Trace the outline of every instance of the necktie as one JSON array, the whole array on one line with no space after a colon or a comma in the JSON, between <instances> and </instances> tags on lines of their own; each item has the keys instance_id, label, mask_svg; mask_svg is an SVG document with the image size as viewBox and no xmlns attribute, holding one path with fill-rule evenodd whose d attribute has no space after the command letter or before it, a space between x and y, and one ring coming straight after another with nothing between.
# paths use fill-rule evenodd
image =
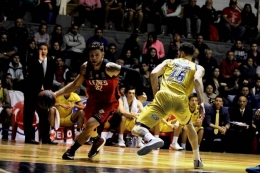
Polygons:
<instances>
[{"instance_id":1,"label":"necktie","mask_svg":"<svg viewBox=\"0 0 260 173\"><path fill-rule=\"evenodd\" d=\"M241 110L240 113L241 113L241 117L243 117L243 112L245 111Z\"/></svg>"},{"instance_id":2,"label":"necktie","mask_svg":"<svg viewBox=\"0 0 260 173\"><path fill-rule=\"evenodd\" d=\"M43 69L43 73L45 77L46 71L46 63L44 59L42 62Z\"/></svg>"},{"instance_id":3,"label":"necktie","mask_svg":"<svg viewBox=\"0 0 260 173\"><path fill-rule=\"evenodd\" d=\"M219 126L219 110L216 110L216 114L215 125L218 126ZM218 134L218 129L214 129L214 134Z\"/></svg>"}]
</instances>

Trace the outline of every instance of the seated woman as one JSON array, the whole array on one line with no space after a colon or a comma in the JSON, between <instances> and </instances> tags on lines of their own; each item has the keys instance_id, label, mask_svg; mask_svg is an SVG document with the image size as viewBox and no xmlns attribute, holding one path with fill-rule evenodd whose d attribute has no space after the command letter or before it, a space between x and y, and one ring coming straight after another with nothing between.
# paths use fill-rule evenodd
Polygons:
<instances>
[{"instance_id":1,"label":"seated woman","mask_svg":"<svg viewBox=\"0 0 260 173\"><path fill-rule=\"evenodd\" d=\"M214 84L208 83L207 83L203 86L205 87L203 95L204 104L208 106L212 105L215 100L215 99L217 95L215 93L216 88L215 88Z\"/></svg>"},{"instance_id":2,"label":"seated woman","mask_svg":"<svg viewBox=\"0 0 260 173\"><path fill-rule=\"evenodd\" d=\"M48 46L49 48L50 37L48 33L47 32L47 24L44 23L40 25L38 30L39 31L34 34L34 39L37 45L41 44L42 43L46 43Z\"/></svg>"}]
</instances>

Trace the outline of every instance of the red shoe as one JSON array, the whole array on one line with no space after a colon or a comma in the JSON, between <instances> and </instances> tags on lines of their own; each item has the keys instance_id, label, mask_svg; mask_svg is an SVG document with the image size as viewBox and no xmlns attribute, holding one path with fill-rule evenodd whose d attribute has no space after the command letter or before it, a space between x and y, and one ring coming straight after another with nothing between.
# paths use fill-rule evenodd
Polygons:
<instances>
[{"instance_id":1,"label":"red shoe","mask_svg":"<svg viewBox=\"0 0 260 173\"><path fill-rule=\"evenodd\" d=\"M93 144L90 151L89 150L88 157L91 158L92 158L98 154L100 150L104 145L106 143L106 139L105 139L101 137L100 137L99 141L95 143L93 143Z\"/></svg>"}]
</instances>

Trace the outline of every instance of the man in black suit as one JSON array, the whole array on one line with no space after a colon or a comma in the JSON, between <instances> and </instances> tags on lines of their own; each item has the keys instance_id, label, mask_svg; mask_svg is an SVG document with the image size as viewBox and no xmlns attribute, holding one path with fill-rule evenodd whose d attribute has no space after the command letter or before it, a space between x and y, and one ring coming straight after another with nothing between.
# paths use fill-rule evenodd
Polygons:
<instances>
[{"instance_id":1,"label":"man in black suit","mask_svg":"<svg viewBox=\"0 0 260 173\"><path fill-rule=\"evenodd\" d=\"M205 106L205 118L203 122L204 130L205 146L208 147L212 146L214 144L212 143L214 139L221 139L222 145L225 146L226 144L227 139L226 135L230 126L229 121L230 123L230 118L229 114L228 109L227 107L223 107L223 97L219 96L217 96L213 105L209 106ZM218 113L218 121L216 121L217 117L217 111ZM214 148L208 148L205 150L210 150Z\"/></svg>"},{"instance_id":2,"label":"man in black suit","mask_svg":"<svg viewBox=\"0 0 260 173\"><path fill-rule=\"evenodd\" d=\"M253 115L253 110L249 107L247 105L248 101L246 97L244 96L240 96L238 102L237 106L231 107L229 109L230 117L230 121L233 122L238 122L242 124L232 124L231 122L230 132L228 136L230 147L228 152L245 153L251 153L252 149L255 131L256 130L252 127Z\"/></svg>"},{"instance_id":3,"label":"man in black suit","mask_svg":"<svg viewBox=\"0 0 260 173\"><path fill-rule=\"evenodd\" d=\"M47 56L48 52L48 48L46 44L40 44L39 47L39 58L32 61L28 66L28 75L26 79L26 87L24 95L24 125L25 143L38 144L35 140L35 131L32 125L35 111L38 113L40 122L40 136L43 144L54 144L50 139L49 134L50 127L48 119L48 110L40 108L37 103L37 97L39 93L43 90L51 90L53 84L54 72L54 63L52 59Z\"/></svg>"}]
</instances>

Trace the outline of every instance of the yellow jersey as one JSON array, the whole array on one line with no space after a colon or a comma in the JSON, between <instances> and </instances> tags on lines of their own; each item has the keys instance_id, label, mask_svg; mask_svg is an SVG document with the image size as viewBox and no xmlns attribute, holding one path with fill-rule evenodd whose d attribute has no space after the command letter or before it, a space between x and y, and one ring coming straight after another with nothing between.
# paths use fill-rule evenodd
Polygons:
<instances>
[{"instance_id":1,"label":"yellow jersey","mask_svg":"<svg viewBox=\"0 0 260 173\"><path fill-rule=\"evenodd\" d=\"M81 99L78 94L72 92L70 95L70 97L66 99L62 94L62 96L58 96L56 99L56 103L59 103L69 105L75 104L80 101L81 101ZM72 113L72 109L74 108L68 109L66 109L60 106L56 106L57 110L59 111L60 117L60 118L64 118Z\"/></svg>"},{"instance_id":2,"label":"yellow jersey","mask_svg":"<svg viewBox=\"0 0 260 173\"><path fill-rule=\"evenodd\" d=\"M199 108L198 110L199 106L200 105L197 105L195 110L192 112L191 113L191 121L194 122L198 119L200 115L199 114Z\"/></svg>"},{"instance_id":3,"label":"yellow jersey","mask_svg":"<svg viewBox=\"0 0 260 173\"><path fill-rule=\"evenodd\" d=\"M178 58L168 62L164 68L164 73L162 77L161 85L160 90L169 90L177 94L183 94L188 96L192 91L194 88L194 75L196 71L196 64L184 58Z\"/></svg>"}]
</instances>

